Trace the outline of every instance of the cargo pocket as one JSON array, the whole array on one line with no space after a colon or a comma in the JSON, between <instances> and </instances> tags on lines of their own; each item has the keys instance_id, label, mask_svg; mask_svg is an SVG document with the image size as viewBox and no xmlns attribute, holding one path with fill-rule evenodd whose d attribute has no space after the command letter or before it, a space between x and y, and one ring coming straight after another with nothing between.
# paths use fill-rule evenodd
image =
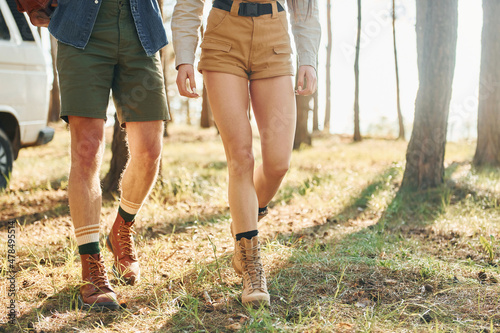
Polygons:
<instances>
[{"instance_id":1,"label":"cargo pocket","mask_svg":"<svg viewBox=\"0 0 500 333\"><path fill-rule=\"evenodd\" d=\"M202 42L200 46L202 49L222 51L228 53L231 49L231 43L219 40L207 38L205 38Z\"/></svg>"},{"instance_id":2,"label":"cargo pocket","mask_svg":"<svg viewBox=\"0 0 500 333\"><path fill-rule=\"evenodd\" d=\"M275 54L293 54L291 46L287 43L285 44L283 44L275 45L273 48Z\"/></svg>"}]
</instances>

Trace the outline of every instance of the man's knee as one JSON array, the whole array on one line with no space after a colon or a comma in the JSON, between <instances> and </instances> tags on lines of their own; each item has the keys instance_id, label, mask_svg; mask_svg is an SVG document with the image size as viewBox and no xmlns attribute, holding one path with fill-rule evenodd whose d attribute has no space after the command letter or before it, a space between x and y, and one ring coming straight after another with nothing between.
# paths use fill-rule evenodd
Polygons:
<instances>
[{"instance_id":1,"label":"man's knee","mask_svg":"<svg viewBox=\"0 0 500 333\"><path fill-rule=\"evenodd\" d=\"M155 142L145 142L142 144L136 145L134 149L130 151L130 156L131 160L138 161L145 164L150 165L158 165L161 157L162 145L161 140L159 140Z\"/></svg>"},{"instance_id":2,"label":"man's knee","mask_svg":"<svg viewBox=\"0 0 500 333\"><path fill-rule=\"evenodd\" d=\"M76 141L72 146L72 158L71 156L73 166L77 166L81 168L88 169L94 169L98 166L102 156L103 145L103 141L98 137L87 136Z\"/></svg>"}]
</instances>

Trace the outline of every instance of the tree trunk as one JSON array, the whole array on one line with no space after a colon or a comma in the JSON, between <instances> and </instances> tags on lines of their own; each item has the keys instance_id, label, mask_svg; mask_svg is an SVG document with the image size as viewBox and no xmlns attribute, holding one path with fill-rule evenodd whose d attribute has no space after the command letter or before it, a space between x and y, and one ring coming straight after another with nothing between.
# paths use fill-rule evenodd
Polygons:
<instances>
[{"instance_id":1,"label":"tree trunk","mask_svg":"<svg viewBox=\"0 0 500 333\"><path fill-rule=\"evenodd\" d=\"M318 91L317 89L313 95L313 132L318 132L319 130L319 124L318 105Z\"/></svg>"},{"instance_id":2,"label":"tree trunk","mask_svg":"<svg viewBox=\"0 0 500 333\"><path fill-rule=\"evenodd\" d=\"M202 104L202 108L200 120L200 126L203 128L209 128L213 125L213 121L212 114L210 106L208 99L207 91L205 85L203 87Z\"/></svg>"},{"instance_id":3,"label":"tree trunk","mask_svg":"<svg viewBox=\"0 0 500 333\"><path fill-rule=\"evenodd\" d=\"M359 59L360 47L361 25L361 0L358 0L358 19L357 32L356 51L354 68L355 76L355 91L354 114L354 134L353 139L356 143L362 140L360 132L359 115Z\"/></svg>"},{"instance_id":4,"label":"tree trunk","mask_svg":"<svg viewBox=\"0 0 500 333\"><path fill-rule=\"evenodd\" d=\"M296 128L293 146L293 149L296 150L300 148L302 144L311 145L311 136L308 130L308 116L310 109L310 102L312 98L312 95L308 96L296 95L296 107L297 117ZM296 74L296 79L298 76Z\"/></svg>"},{"instance_id":5,"label":"tree trunk","mask_svg":"<svg viewBox=\"0 0 500 333\"><path fill-rule=\"evenodd\" d=\"M498 82L500 75L500 41L497 34L500 30L500 22L499 18L500 10L500 2L497 0L483 0L483 17L482 48L480 78L478 109L478 135L476 151L473 162L476 167L487 166L500 167L500 90Z\"/></svg>"},{"instance_id":6,"label":"tree trunk","mask_svg":"<svg viewBox=\"0 0 500 333\"><path fill-rule=\"evenodd\" d=\"M58 80L58 76L56 68L57 48L57 40L50 34L51 55L52 61L52 66L54 79L53 80L53 84L50 96L49 118L48 121L51 122L57 122L60 118L59 119L60 113L60 93Z\"/></svg>"},{"instance_id":7,"label":"tree trunk","mask_svg":"<svg viewBox=\"0 0 500 333\"><path fill-rule=\"evenodd\" d=\"M113 135L112 148L111 146L112 154L112 158L110 164L110 168L108 172L102 182L103 184L103 193L109 193L116 192L119 190L119 186L122 172L127 164L129 154L128 147L126 143L126 132L121 128L116 113L115 116L115 121Z\"/></svg>"},{"instance_id":8,"label":"tree trunk","mask_svg":"<svg viewBox=\"0 0 500 333\"><path fill-rule=\"evenodd\" d=\"M444 169L444 159L448 118L455 64L457 36L458 14L457 6L458 0L417 0L416 5L417 18L416 23L418 64L419 76L419 86L415 106L415 116L413 129L406 155L406 167L402 184L402 188L419 189L424 189L438 186L443 183Z\"/></svg>"},{"instance_id":9,"label":"tree trunk","mask_svg":"<svg viewBox=\"0 0 500 333\"><path fill-rule=\"evenodd\" d=\"M331 70L332 36L331 8L332 7L331 0L327 0L327 33L328 39L327 43L326 66L326 101L325 112L324 127L324 131L329 132L330 130L331 106Z\"/></svg>"},{"instance_id":10,"label":"tree trunk","mask_svg":"<svg viewBox=\"0 0 500 333\"><path fill-rule=\"evenodd\" d=\"M397 52L396 33L395 22L396 24L395 4L395 0L392 0L392 17L393 39L394 56L395 62L396 88L397 102L397 109L399 129L398 139L405 140L405 134L404 123L400 103L400 91L399 74L398 63Z\"/></svg>"},{"instance_id":11,"label":"tree trunk","mask_svg":"<svg viewBox=\"0 0 500 333\"><path fill-rule=\"evenodd\" d=\"M302 144L311 145L311 136L309 132L307 127L308 123L308 115L310 108L310 104L311 96L306 96L296 95L297 120L295 136L294 140L293 149L296 150L300 148Z\"/></svg>"}]
</instances>

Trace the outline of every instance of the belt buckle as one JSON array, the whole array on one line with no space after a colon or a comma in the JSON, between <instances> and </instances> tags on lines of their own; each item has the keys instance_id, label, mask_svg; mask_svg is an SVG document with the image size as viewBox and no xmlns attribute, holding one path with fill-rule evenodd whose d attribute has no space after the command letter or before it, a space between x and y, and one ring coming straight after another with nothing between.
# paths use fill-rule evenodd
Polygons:
<instances>
[{"instance_id":1,"label":"belt buckle","mask_svg":"<svg viewBox=\"0 0 500 333\"><path fill-rule=\"evenodd\" d=\"M258 11L258 3L250 2L246 2L248 3L244 3L244 14L241 16L255 17L259 16Z\"/></svg>"}]
</instances>

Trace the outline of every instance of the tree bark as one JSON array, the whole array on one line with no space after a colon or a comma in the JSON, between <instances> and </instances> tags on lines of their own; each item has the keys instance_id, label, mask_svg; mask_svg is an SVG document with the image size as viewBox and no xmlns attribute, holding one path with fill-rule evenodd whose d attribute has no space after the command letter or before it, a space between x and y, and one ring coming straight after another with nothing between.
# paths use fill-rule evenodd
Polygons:
<instances>
[{"instance_id":1,"label":"tree bark","mask_svg":"<svg viewBox=\"0 0 500 333\"><path fill-rule=\"evenodd\" d=\"M332 0L327 0L327 33L328 39L327 43L326 66L326 101L325 110L324 127L324 131L329 132L330 130L331 106L331 71L332 37L332 32L331 11L332 3L331 5Z\"/></svg>"},{"instance_id":2,"label":"tree bark","mask_svg":"<svg viewBox=\"0 0 500 333\"><path fill-rule=\"evenodd\" d=\"M200 120L200 124L201 128L209 128L213 125L213 121L212 114L210 106L208 99L207 91L205 85L203 87L202 104L202 108Z\"/></svg>"},{"instance_id":3,"label":"tree bark","mask_svg":"<svg viewBox=\"0 0 500 333\"><path fill-rule=\"evenodd\" d=\"M307 127L308 123L308 115L310 107L311 96L306 96L296 95L297 120L295 136L294 140L293 149L296 150L300 148L303 144L307 145L311 145L312 142L310 134Z\"/></svg>"},{"instance_id":4,"label":"tree bark","mask_svg":"<svg viewBox=\"0 0 500 333\"><path fill-rule=\"evenodd\" d=\"M499 18L500 10L500 2L497 0L483 0L483 17L482 48L480 78L478 109L478 136L476 150L473 162L474 166L478 167L487 166L500 167L500 88L498 82L500 75L500 41L497 34L500 30L500 22Z\"/></svg>"},{"instance_id":5,"label":"tree bark","mask_svg":"<svg viewBox=\"0 0 500 333\"><path fill-rule=\"evenodd\" d=\"M308 117L310 109L310 102L312 98L312 95L308 96L296 95L296 107L297 117L296 128L293 146L293 149L296 150L300 148L302 144L311 145L311 136L308 130ZM296 79L298 76L296 74Z\"/></svg>"},{"instance_id":6,"label":"tree bark","mask_svg":"<svg viewBox=\"0 0 500 333\"><path fill-rule=\"evenodd\" d=\"M395 4L395 0L392 0L392 17L393 39L393 44L395 64L396 87L397 105L397 109L399 129L398 139L405 140L405 134L404 123L400 103L400 92L399 73L397 53L396 33L396 29L395 25L396 21Z\"/></svg>"},{"instance_id":7,"label":"tree bark","mask_svg":"<svg viewBox=\"0 0 500 333\"><path fill-rule=\"evenodd\" d=\"M111 146L112 154L112 158L110 164L110 168L108 172L102 182L103 188L104 193L118 192L122 173L127 163L129 155L128 147L126 143L126 133L120 126L116 113L115 114L115 121L113 134L112 147Z\"/></svg>"},{"instance_id":8,"label":"tree bark","mask_svg":"<svg viewBox=\"0 0 500 333\"><path fill-rule=\"evenodd\" d=\"M360 47L361 25L361 17L362 13L361 0L358 0L358 19L357 32L356 51L354 68L355 76L355 91L354 114L354 133L353 139L356 143L362 140L360 132L359 115L359 59Z\"/></svg>"},{"instance_id":9,"label":"tree bark","mask_svg":"<svg viewBox=\"0 0 500 333\"><path fill-rule=\"evenodd\" d=\"M319 123L318 106L319 108L318 101L318 90L316 90L313 95L313 132L318 132L319 130Z\"/></svg>"},{"instance_id":10,"label":"tree bark","mask_svg":"<svg viewBox=\"0 0 500 333\"><path fill-rule=\"evenodd\" d=\"M448 118L455 64L457 36L458 14L457 6L458 0L418 0L416 4L417 14L416 26L419 81L420 82L415 105L415 116L413 129L406 155L406 167L401 188L418 189L424 189L438 186L443 183L444 169L444 159Z\"/></svg>"},{"instance_id":11,"label":"tree bark","mask_svg":"<svg viewBox=\"0 0 500 333\"><path fill-rule=\"evenodd\" d=\"M55 122L59 121L60 111L60 92L59 87L58 76L56 68L57 52L57 40L50 34L51 55L52 61L53 76L54 76L52 89L51 91L50 98L49 117L48 122Z\"/></svg>"}]
</instances>

